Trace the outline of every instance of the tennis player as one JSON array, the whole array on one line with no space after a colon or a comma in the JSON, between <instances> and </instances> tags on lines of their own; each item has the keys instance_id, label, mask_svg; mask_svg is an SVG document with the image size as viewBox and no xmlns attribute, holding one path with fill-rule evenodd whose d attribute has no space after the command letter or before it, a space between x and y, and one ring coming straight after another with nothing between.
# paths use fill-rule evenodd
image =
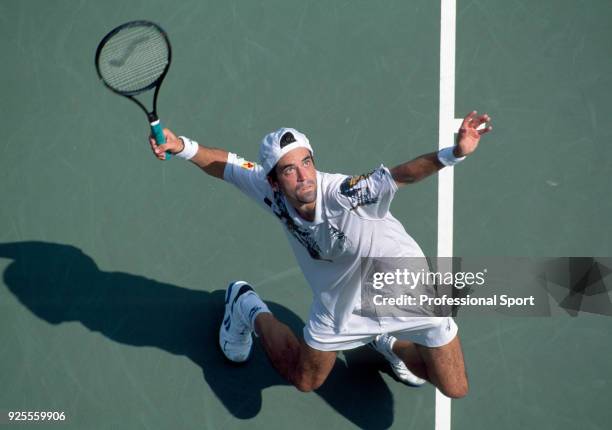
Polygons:
<instances>
[{"instance_id":1,"label":"tennis player","mask_svg":"<svg viewBox=\"0 0 612 430\"><path fill-rule=\"evenodd\" d=\"M258 337L271 363L280 374L300 391L309 392L321 386L333 367L338 352L369 344L385 356L398 378L411 385L420 385L428 380L447 396L458 399L468 393L468 385L457 325L450 317L368 318L360 314L360 262L362 257L424 257L423 251L388 210L398 187L417 182L447 166L457 164L476 149L482 135L491 131L489 115L479 115L474 111L464 117L455 146L423 155L390 169L382 165L366 175L352 176L324 173L316 170L313 148L305 135L292 128L282 128L265 136L259 147L259 165L221 149L206 147L184 136L178 137L168 129L163 130L168 142L159 146L150 138L151 150L162 161L165 150L190 161L210 175L231 183L279 220L283 226L296 258L312 290L313 299L308 320L303 330L303 339L297 337L287 325L278 320L247 282L237 280L228 286L225 296L225 312L219 332L219 344L226 358L234 362L245 362L250 356L254 334Z\"/></svg>"}]
</instances>

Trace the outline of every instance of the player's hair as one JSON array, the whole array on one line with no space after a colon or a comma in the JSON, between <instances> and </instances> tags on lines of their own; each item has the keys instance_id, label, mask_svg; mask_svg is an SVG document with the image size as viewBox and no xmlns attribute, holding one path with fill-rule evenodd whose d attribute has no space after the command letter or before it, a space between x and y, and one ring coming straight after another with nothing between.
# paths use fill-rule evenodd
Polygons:
<instances>
[{"instance_id":1,"label":"player's hair","mask_svg":"<svg viewBox=\"0 0 612 430\"><path fill-rule=\"evenodd\" d=\"M290 144L291 143L296 142L296 140L294 136L291 132L287 132L282 135L282 136L280 140L280 147L281 149Z\"/></svg>"},{"instance_id":2,"label":"player's hair","mask_svg":"<svg viewBox=\"0 0 612 430\"><path fill-rule=\"evenodd\" d=\"M278 177L276 171L277 164L275 164L270 171L267 176L268 176L268 178L274 182L278 182Z\"/></svg>"}]
</instances>

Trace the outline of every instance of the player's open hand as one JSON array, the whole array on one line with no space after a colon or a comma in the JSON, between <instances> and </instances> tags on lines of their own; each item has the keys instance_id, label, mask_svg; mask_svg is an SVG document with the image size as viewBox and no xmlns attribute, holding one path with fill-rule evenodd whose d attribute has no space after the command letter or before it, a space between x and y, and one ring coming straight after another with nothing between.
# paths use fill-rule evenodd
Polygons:
<instances>
[{"instance_id":1,"label":"player's open hand","mask_svg":"<svg viewBox=\"0 0 612 430\"><path fill-rule=\"evenodd\" d=\"M149 141L151 149L156 157L160 160L165 160L165 152L167 151L172 154L176 154L182 151L184 147L184 144L181 139L176 136L170 129L164 128L163 131L166 140L166 144L158 145L153 137L149 135Z\"/></svg>"},{"instance_id":2,"label":"player's open hand","mask_svg":"<svg viewBox=\"0 0 612 430\"><path fill-rule=\"evenodd\" d=\"M487 114L485 114L478 116L476 111L472 111L464 118L458 133L457 142L454 152L455 157L462 157L470 154L475 151L479 143L481 136L491 131L493 127L489 124L492 118Z\"/></svg>"}]
</instances>

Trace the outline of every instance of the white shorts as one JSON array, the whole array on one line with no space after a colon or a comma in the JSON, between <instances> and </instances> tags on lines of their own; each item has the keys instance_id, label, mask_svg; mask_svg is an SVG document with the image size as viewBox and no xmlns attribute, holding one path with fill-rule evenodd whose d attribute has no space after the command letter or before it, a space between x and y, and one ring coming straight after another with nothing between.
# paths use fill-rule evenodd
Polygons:
<instances>
[{"instance_id":1,"label":"white shorts","mask_svg":"<svg viewBox=\"0 0 612 430\"><path fill-rule=\"evenodd\" d=\"M445 345L455 338L459 328L451 317L420 317L386 318L372 319L353 315L348 322L342 333L336 333L326 327L322 327L311 321L306 324L303 331L305 342L314 349L322 351L339 351L353 349L365 345L374 340L377 335L383 333L388 333L400 340L405 340L428 347L437 347Z\"/></svg>"}]
</instances>

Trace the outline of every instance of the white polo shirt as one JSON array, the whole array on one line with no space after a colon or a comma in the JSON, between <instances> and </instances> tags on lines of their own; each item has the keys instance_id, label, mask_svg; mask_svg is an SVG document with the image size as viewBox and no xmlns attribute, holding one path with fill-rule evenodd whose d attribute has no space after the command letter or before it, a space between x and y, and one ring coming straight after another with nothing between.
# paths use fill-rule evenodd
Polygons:
<instances>
[{"instance_id":1,"label":"white polo shirt","mask_svg":"<svg viewBox=\"0 0 612 430\"><path fill-rule=\"evenodd\" d=\"M223 178L234 185L281 221L296 258L314 295L308 323L310 330L320 333L347 333L351 331L360 305L360 295L361 257L424 257L422 250L389 211L390 204L397 190L397 186L388 169L382 165L369 174L354 176L317 172L317 193L315 219L311 222L303 220L280 192L274 192L268 183L262 167L247 161L233 153L229 153Z\"/></svg>"}]
</instances>

